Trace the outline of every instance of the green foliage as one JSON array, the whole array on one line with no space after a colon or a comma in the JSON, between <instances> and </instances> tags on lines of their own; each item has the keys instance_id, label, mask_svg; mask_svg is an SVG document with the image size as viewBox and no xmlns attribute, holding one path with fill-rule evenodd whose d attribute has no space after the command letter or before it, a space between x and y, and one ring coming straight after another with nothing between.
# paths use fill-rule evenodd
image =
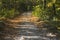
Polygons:
<instances>
[{"instance_id":1,"label":"green foliage","mask_svg":"<svg viewBox=\"0 0 60 40\"><path fill-rule=\"evenodd\" d=\"M55 18L55 20L58 19L56 20L60 19L59 17L60 17L59 13L60 15L60 10L59 6L60 8L59 3L57 5L56 2L58 0L52 0L54 1L50 0L49 1L47 0L45 1L47 1L46 4L45 4L44 3L44 1L42 5L40 4L34 7L33 9L34 11L33 10L33 15L34 15L40 18L41 19L42 17L43 20L54 21ZM45 5L45 7L46 7L44 10L44 6Z\"/></svg>"},{"instance_id":2,"label":"green foliage","mask_svg":"<svg viewBox=\"0 0 60 40\"><path fill-rule=\"evenodd\" d=\"M32 10L33 5L37 4L35 3L33 4L34 1L30 0L0 0L0 17L3 18L1 17L8 18L12 18L19 14L21 14L22 10L24 12L25 11Z\"/></svg>"},{"instance_id":3,"label":"green foliage","mask_svg":"<svg viewBox=\"0 0 60 40\"><path fill-rule=\"evenodd\" d=\"M38 6L34 7L34 11L32 13L33 15L38 17L42 20L44 20L48 19L48 16L46 10L44 11L42 7L40 5L36 5Z\"/></svg>"},{"instance_id":4,"label":"green foliage","mask_svg":"<svg viewBox=\"0 0 60 40\"><path fill-rule=\"evenodd\" d=\"M2 9L0 13L0 17L3 17L10 18L14 16L14 10L12 9L13 10L4 9L6 8Z\"/></svg>"},{"instance_id":5,"label":"green foliage","mask_svg":"<svg viewBox=\"0 0 60 40\"><path fill-rule=\"evenodd\" d=\"M60 5L60 0L46 0L46 4L43 3L45 2L41 2L44 4L39 3L41 4L35 6L34 8L33 6L33 10L32 14L35 16L39 17L41 19L39 20L50 21L48 22L52 25L53 29L55 27L57 27L58 30L60 30L60 7L59 3ZM45 6L45 9L44 7Z\"/></svg>"}]
</instances>

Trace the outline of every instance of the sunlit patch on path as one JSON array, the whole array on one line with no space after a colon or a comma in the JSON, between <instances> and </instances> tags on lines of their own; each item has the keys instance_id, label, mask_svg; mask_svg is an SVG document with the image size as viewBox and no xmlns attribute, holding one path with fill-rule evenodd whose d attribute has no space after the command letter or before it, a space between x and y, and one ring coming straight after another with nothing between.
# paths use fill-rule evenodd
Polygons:
<instances>
[{"instance_id":1,"label":"sunlit patch on path","mask_svg":"<svg viewBox=\"0 0 60 40\"><path fill-rule=\"evenodd\" d=\"M29 40L29 39L34 40L34 39L43 40L49 40L49 38L38 36L22 36L15 39L16 40L24 40L28 39Z\"/></svg>"}]
</instances>

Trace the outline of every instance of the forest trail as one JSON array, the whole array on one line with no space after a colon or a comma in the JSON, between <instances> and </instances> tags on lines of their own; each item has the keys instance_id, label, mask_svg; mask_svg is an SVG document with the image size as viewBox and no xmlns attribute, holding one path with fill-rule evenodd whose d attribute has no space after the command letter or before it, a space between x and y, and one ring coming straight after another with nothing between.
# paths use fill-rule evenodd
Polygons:
<instances>
[{"instance_id":1,"label":"forest trail","mask_svg":"<svg viewBox=\"0 0 60 40\"><path fill-rule=\"evenodd\" d=\"M55 35L51 33L51 34L50 34L50 32L48 31L48 29L45 28L38 28L38 26L33 23L34 22L36 22L39 19L36 17L35 16L32 16L31 12L27 12L22 14L21 16L17 17L14 20L10 20L10 22L16 23L16 25L14 25L12 24L13 26L7 28L4 28L4 30L2 30L2 32L0 32L1 35L3 35L3 37L0 40L57 40L56 35ZM51 37L51 35L53 36ZM13 27L14 26L14 28ZM32 20L32 21L31 21ZM12 28L11 27L12 27ZM48 36L47 35L48 35ZM50 35L50 36L49 35ZM59 39L58 39L59 40Z\"/></svg>"}]
</instances>

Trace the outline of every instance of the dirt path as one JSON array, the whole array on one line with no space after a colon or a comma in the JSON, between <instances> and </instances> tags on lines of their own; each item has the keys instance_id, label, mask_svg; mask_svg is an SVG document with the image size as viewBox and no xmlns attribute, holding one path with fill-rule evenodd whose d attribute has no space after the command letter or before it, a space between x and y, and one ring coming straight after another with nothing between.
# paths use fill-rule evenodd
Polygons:
<instances>
[{"instance_id":1,"label":"dirt path","mask_svg":"<svg viewBox=\"0 0 60 40\"><path fill-rule=\"evenodd\" d=\"M32 12L24 12L26 13L22 13L22 15L17 17L13 19L8 19L8 21L13 22L36 22L38 19L38 17L32 16Z\"/></svg>"}]
</instances>

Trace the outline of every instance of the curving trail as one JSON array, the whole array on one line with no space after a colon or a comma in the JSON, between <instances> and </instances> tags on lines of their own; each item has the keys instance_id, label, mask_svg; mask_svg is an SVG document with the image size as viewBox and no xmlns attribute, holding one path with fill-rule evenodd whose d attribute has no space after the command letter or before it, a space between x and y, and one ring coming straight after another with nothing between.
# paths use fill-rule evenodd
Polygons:
<instances>
[{"instance_id":1,"label":"curving trail","mask_svg":"<svg viewBox=\"0 0 60 40\"><path fill-rule=\"evenodd\" d=\"M0 31L0 35L2 35L3 37L0 37L0 40L59 40L59 39L57 39L56 35L53 34L52 33L48 32L48 29L45 28L37 28L37 25L35 25L34 23L30 21L30 19L29 19L30 17L29 16L31 16L30 12L27 12L27 13L22 14L22 16L25 16L26 17L26 19L23 19L24 21L21 21L21 22L20 21L21 19L19 19L19 21L18 21L18 18L14 19L13 21L10 22L18 22L15 26L14 28L7 28L7 29ZM14 21L14 20L16 20ZM36 22L34 21L34 22ZM20 17L19 17L20 18ZM34 19L35 20L35 19ZM12 25L13 25L13 24Z\"/></svg>"}]
</instances>

